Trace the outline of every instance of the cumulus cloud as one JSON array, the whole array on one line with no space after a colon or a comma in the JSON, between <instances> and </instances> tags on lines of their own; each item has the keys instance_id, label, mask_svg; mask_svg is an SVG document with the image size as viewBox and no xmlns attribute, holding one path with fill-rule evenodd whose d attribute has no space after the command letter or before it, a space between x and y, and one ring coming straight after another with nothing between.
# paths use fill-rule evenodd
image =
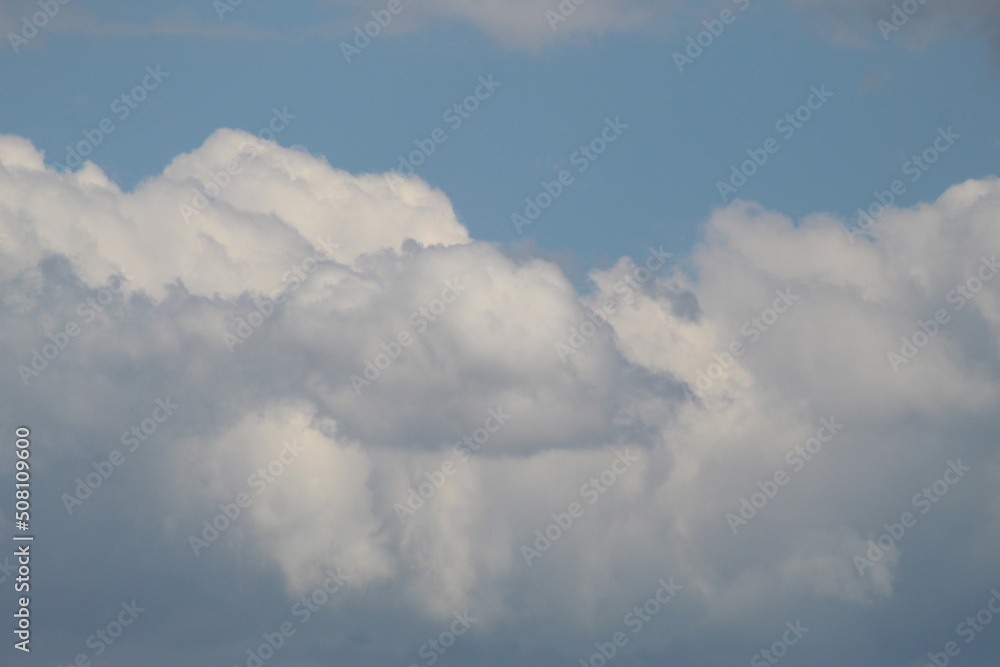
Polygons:
<instances>
[{"instance_id":1,"label":"cumulus cloud","mask_svg":"<svg viewBox=\"0 0 1000 667\"><path fill-rule=\"evenodd\" d=\"M122 191L93 164L59 175L26 139L0 136L0 298L5 423L32 423L47 444L37 452L56 538L92 545L101 533L128 524L137 538L115 543L128 563L160 544L150 556L167 581L192 579L209 608L226 608L226 591L251 579L262 603L287 605L321 583L329 567L349 572L349 593L330 605L361 618L388 607L410 628L437 627L455 611L475 610L481 640L570 656L620 628L622 616L670 576L683 587L643 649L705 665L747 657L717 639L735 632L759 637L808 608L826 608L829 627L847 627L859 614L886 613L929 590L953 603L979 599L996 558L997 419L1000 390L1000 280L995 280L1000 180L956 184L933 203L888 211L864 234L849 235L842 220L818 213L799 222L743 201L713 212L699 247L675 264L628 258L591 274L592 290L579 294L555 263L511 256L495 245L469 238L445 195L419 180L340 172L323 159L223 129L131 192ZM64 499L138 425L145 437L110 480L76 506ZM957 458L975 467L925 515L911 501ZM860 573L856 558L906 510L918 523ZM249 499L214 539L205 527L242 493ZM164 396L179 406L151 435L141 426ZM583 510L548 548L537 532L568 516L573 502ZM149 600L180 616L169 589L150 584ZM774 486L775 495L754 513L741 508L743 500ZM111 580L110 561L87 561L97 583ZM210 187L234 160L240 168L223 187ZM373 650L409 650L405 639L388 641ZM857 642L857 656L891 638ZM933 336L916 335L943 309ZM240 630L219 631L239 652ZM392 634L373 620L365 635Z\"/></svg>"}]
</instances>

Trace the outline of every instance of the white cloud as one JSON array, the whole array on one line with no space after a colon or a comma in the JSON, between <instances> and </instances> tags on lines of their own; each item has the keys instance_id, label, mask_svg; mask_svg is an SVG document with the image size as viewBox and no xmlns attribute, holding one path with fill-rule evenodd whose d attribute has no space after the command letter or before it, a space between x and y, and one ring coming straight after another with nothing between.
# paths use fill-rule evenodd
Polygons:
<instances>
[{"instance_id":1,"label":"white cloud","mask_svg":"<svg viewBox=\"0 0 1000 667\"><path fill-rule=\"evenodd\" d=\"M626 296L615 285L636 266L629 259L594 274L595 292L582 298L555 264L541 260L515 261L492 245L470 239L444 195L414 177L392 190L381 175L349 175L308 154L268 144L189 225L178 210L251 136L223 129L132 192L123 192L92 164L60 178L24 139L0 136L0 275L5 405L51 430L53 476L68 483L117 443L117 434L146 415L154 398L170 394L182 405L148 448L116 472L123 481L94 495L127 499L128 512L159 517L146 523L146 540L167 540L186 552L188 536L247 484L248 475L280 454L282 441L297 438L309 446L211 548L211 557L238 567L276 567L290 593L301 594L337 564L353 572L352 588L372 592L392 589L415 615L442 619L467 606L479 611L483 628L507 632L524 648L563 645L648 596L659 577L673 576L686 587L669 610L672 641L758 624L819 600L849 611L890 605L900 589L910 592L941 572L911 554L934 547L935 525L999 501L995 482L1000 323L1000 280L990 282L959 310L947 297L1000 248L1000 180L972 181L952 187L937 202L883 214L869 237L852 245L838 220L820 214L798 222L741 201L712 213L704 240L688 259ZM979 468L862 578L851 561L956 456ZM394 506L499 406L511 419L402 526ZM975 547L975 559L949 563L947 576L973 583L998 556L991 521L969 520L950 539ZM586 513L529 568L519 549L575 500ZM724 518L780 468L792 478L735 536ZM894 372L886 357L941 307L951 318L911 362ZM84 321L75 308L123 267L129 280L114 305L130 307ZM82 330L25 388L16 370L71 320ZM287 300L231 353L222 337L254 310L252 299L280 293ZM609 299L619 304L607 324L565 361L555 347ZM591 505L580 489L628 447L640 460ZM844 429L799 471L785 455L808 440L829 417ZM413 340L359 393L350 380L403 331ZM467 288L421 328L413 318L457 278ZM287 273L316 252L317 237L337 244L299 284ZM746 351L722 374L710 370L734 340ZM775 322L764 315L782 289L797 299ZM699 385L700 372L714 377L689 401L682 387Z\"/></svg>"}]
</instances>

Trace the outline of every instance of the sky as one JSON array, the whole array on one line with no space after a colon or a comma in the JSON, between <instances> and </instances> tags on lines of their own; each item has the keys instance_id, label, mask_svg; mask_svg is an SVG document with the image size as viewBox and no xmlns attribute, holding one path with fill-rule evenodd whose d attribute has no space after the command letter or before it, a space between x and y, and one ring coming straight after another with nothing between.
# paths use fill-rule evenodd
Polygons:
<instances>
[{"instance_id":1,"label":"sky","mask_svg":"<svg viewBox=\"0 0 1000 667\"><path fill-rule=\"evenodd\" d=\"M1000 137L1000 6L989 0L587 0L311 0L302 2L5 0L0 11L0 430L0 605L15 630L19 608L30 608L30 643L7 630L0 654L8 665L549 666L756 665L992 666L1000 652L1000 421L1000 181L996 179ZM14 484L21 450L30 451L30 526L20 526ZM15 537L31 533L30 581L18 582Z\"/></svg>"}]
</instances>

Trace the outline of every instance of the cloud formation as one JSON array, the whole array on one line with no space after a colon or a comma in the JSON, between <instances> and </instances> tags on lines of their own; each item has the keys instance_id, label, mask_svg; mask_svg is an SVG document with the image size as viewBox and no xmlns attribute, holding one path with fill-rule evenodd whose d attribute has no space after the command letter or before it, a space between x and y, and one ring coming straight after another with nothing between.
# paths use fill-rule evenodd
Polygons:
<instances>
[{"instance_id":1,"label":"cloud formation","mask_svg":"<svg viewBox=\"0 0 1000 667\"><path fill-rule=\"evenodd\" d=\"M396 12L389 13L387 0L356 0L327 2L328 20L277 28L266 18L230 0L221 0L209 6L193 4L167 14L140 18L123 16L118 6L110 12L70 5L45 25L43 32L133 36L164 35L236 40L295 39L319 35L349 42L353 31L382 15L382 25L369 34L393 33L400 34L451 21L472 25L505 47L537 53L554 45L583 42L616 32L663 30L688 22L700 28L701 19L717 17L720 5L733 9L732 3L713 0L606 0L602 2L580 2L576 0L498 0L486 3L473 0L428 0L419 3L402 0ZM996 57L1000 59L1000 8L990 0L954 0L945 4L918 0L786 0L789 7L800 12L812 28L842 46L858 46L889 39L916 49L955 33L987 41ZM39 7L27 0L17 0L0 11L0 31L18 33ZM752 4L739 0L740 10Z\"/></svg>"},{"instance_id":2,"label":"cloud formation","mask_svg":"<svg viewBox=\"0 0 1000 667\"><path fill-rule=\"evenodd\" d=\"M51 539L86 545L126 524L135 539L112 538L126 563L148 556L166 581L191 581L209 611L244 608L230 587L243 585L260 605L286 609L339 566L349 573L348 593L331 604L330 633L307 640L364 664L388 655L405 660L424 632L468 608L478 617L470 644L499 657L512 645L532 664L556 654L571 661L621 626L623 615L670 577L682 586L636 654L708 665L747 659L750 643L814 608L813 656L861 619L885 618L916 599L938 598L946 611L985 599L997 557L998 460L996 442L1000 380L999 180L956 184L933 203L885 212L864 235L851 237L841 220L818 213L798 222L745 201L714 211L696 251L672 265L624 258L610 269L592 272L593 290L580 295L555 263L513 258L495 245L471 239L444 194L420 180L344 173L315 156L223 129L130 192L123 192L93 163L60 176L26 139L0 136L0 298L5 423L31 423L48 444L37 454L47 488L38 500L53 517ZM63 498L168 396L179 406L82 505L69 512ZM879 649L920 657L901 630L840 648L845 661L865 659ZM139 575L98 559L85 562L94 582L131 598ZM193 637L168 589L154 581L144 593L169 631ZM973 468L923 513L914 499L958 459ZM220 659L232 661L258 632L244 632L238 615L218 630ZM878 553L869 546L908 510L917 524ZM398 618L368 623L355 642L346 617L365 618L388 606ZM256 152L223 187L210 187L250 142ZM181 207L207 191L207 205L186 217ZM930 626L949 633L953 617L936 611ZM59 589L83 596L82 584L66 575ZM664 251L650 238L650 258Z\"/></svg>"},{"instance_id":3,"label":"cloud formation","mask_svg":"<svg viewBox=\"0 0 1000 667\"><path fill-rule=\"evenodd\" d=\"M958 34L986 40L1000 66L1000 6L990 0L957 0L941 3L925 0L850 0L846 1L824 0L789 0L790 6L804 12L816 28L829 36L837 43L844 45L855 45L890 39L897 40L913 48L920 48L932 41Z\"/></svg>"},{"instance_id":4,"label":"cloud formation","mask_svg":"<svg viewBox=\"0 0 1000 667\"><path fill-rule=\"evenodd\" d=\"M504 45L519 49L536 50L546 45L608 33L648 28L674 12L682 3L674 0L656 2L648 0L613 0L609 2L554 2L550 0L502 0L498 2L484 3L473 0L433 0L422 4L417 10L424 16L442 19L457 19L473 24Z\"/></svg>"}]
</instances>

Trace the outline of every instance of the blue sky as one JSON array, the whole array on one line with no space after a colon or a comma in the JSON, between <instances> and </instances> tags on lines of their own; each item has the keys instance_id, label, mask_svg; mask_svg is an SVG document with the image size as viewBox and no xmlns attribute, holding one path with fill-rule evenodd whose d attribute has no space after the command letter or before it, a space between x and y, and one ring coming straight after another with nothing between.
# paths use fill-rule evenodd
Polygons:
<instances>
[{"instance_id":1,"label":"blue sky","mask_svg":"<svg viewBox=\"0 0 1000 667\"><path fill-rule=\"evenodd\" d=\"M935 199L949 184L991 173L1000 145L994 112L1000 100L986 45L951 35L915 51L897 34L884 42L874 25L864 27L860 46L842 49L812 32L802 14L779 3L752 5L737 17L697 60L678 73L673 58L719 9L693 6L669 28L587 36L584 43L546 43L535 52L507 48L467 23L446 20L402 35L381 34L348 65L339 46L365 16L324 2L277 8L245 3L219 20L210 3L156 3L138 8L108 2L88 7L95 21L149 24L159 17L184 17L184 22L218 30L244 27L248 38L193 35L65 33L78 19L71 6L17 56L8 50L0 61L0 72L9 90L25 91L8 99L0 112L3 131L28 137L53 161L109 112L109 103L141 80L146 65L160 65L171 76L90 158L126 189L159 172L177 154L195 149L219 126L256 132L277 106L297 116L277 142L326 156L332 165L355 173L388 171L436 127L447 127L441 113L474 91L479 76L492 75L503 85L419 168L419 175L451 198L460 217L477 239L505 242L521 240L509 218L568 162L570 155L598 132L606 116L620 116L631 129L526 232L547 253L570 255L574 279L623 255L640 256L649 244L661 243L682 254L692 246L712 208L721 204L716 184L751 149L773 134L775 121L804 102L812 85L826 84L835 96L738 194L795 217L822 210L847 217L898 176L905 158L924 149L943 125L975 140L963 141L904 194L903 205ZM316 23L329 24L320 36L309 31ZM13 6L4 16L18 18Z\"/></svg>"},{"instance_id":2,"label":"blue sky","mask_svg":"<svg viewBox=\"0 0 1000 667\"><path fill-rule=\"evenodd\" d=\"M1000 652L1000 278L1000 124L1000 6L993 0L317 0L290 3L226 0L11 0L0 5L0 441L0 487L10 490L17 466L13 433L30 432L33 551L30 605L14 597L10 553L0 549L0 611L29 606L34 630L30 655L5 637L2 664L173 667L177 665L596 667L775 665L915 667L941 662L988 667ZM0 499L0 545L26 531L6 490ZM377 17L388 25L367 43L349 46ZM859 206L873 216L856 228Z\"/></svg>"}]
</instances>

